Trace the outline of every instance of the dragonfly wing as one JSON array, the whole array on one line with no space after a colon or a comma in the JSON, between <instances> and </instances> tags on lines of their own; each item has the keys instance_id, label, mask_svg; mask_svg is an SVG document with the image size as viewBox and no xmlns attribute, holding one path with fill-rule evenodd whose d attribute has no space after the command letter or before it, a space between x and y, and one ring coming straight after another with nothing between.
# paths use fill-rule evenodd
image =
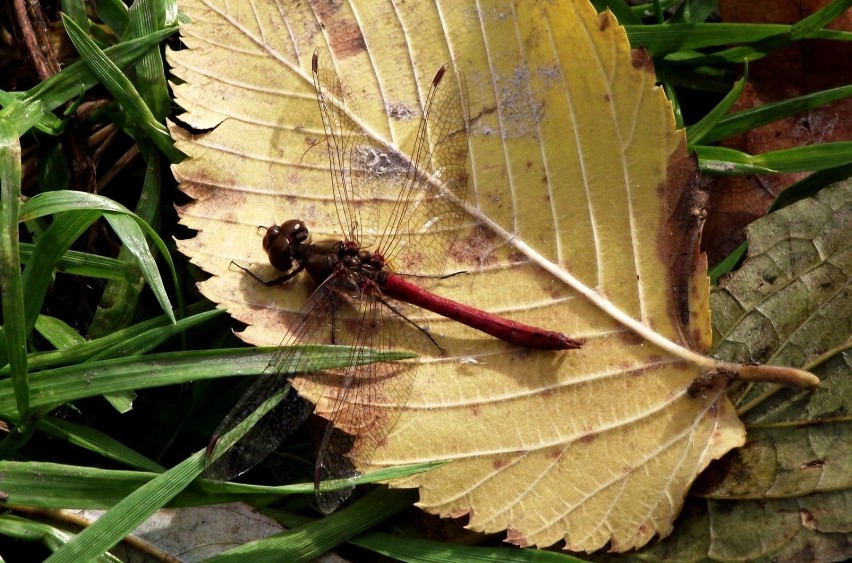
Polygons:
<instances>
[{"instance_id":1,"label":"dragonfly wing","mask_svg":"<svg viewBox=\"0 0 852 563\"><path fill-rule=\"evenodd\" d=\"M352 334L351 355L348 367L323 374L324 398L326 403L332 405L330 414L324 414L329 420L318 454L315 470L315 485L318 505L323 512L330 513L349 496L353 487L352 478L359 475L358 469L369 465L377 448L382 444L398 420L411 392L417 366L414 362L384 362L366 363L367 350L414 349L416 339L425 340L416 327L383 303L385 299L374 285L363 290L357 302L351 305L361 313L357 331Z\"/></svg>"},{"instance_id":2,"label":"dragonfly wing","mask_svg":"<svg viewBox=\"0 0 852 563\"><path fill-rule=\"evenodd\" d=\"M244 437L205 469L205 478L225 481L230 480L244 473L273 453L289 435L302 425L314 409L313 404L299 396L294 389L290 389L280 403L265 415L250 423L252 427ZM215 436L220 437L247 418L256 417L257 408L270 396L280 390L287 382L277 375L270 374L260 376L250 387L217 429Z\"/></svg>"},{"instance_id":3,"label":"dragonfly wing","mask_svg":"<svg viewBox=\"0 0 852 563\"><path fill-rule=\"evenodd\" d=\"M318 352L305 353L303 347L309 344L329 341L332 312L336 305L335 300L340 292L334 290L341 282L340 276L332 276L313 293L297 316L294 326L289 335L285 337L266 370L249 388L220 424L214 436L219 437L233 429L236 425L250 417L256 416L257 407L289 383L293 374L314 372L327 360ZM289 392L282 402L265 415L252 423L253 427L244 437L205 470L205 476L213 479L228 480L247 471L270 455L291 434L303 423L313 410L313 405L293 392Z\"/></svg>"},{"instance_id":4,"label":"dragonfly wing","mask_svg":"<svg viewBox=\"0 0 852 563\"><path fill-rule=\"evenodd\" d=\"M313 55L312 68L317 98L325 131L335 205L342 233L349 241L359 241L364 247L372 243L364 228L377 225L378 213L375 201L376 184L370 181L364 163L370 161L379 150L362 125L362 119L356 103L350 93L351 89L338 72L330 54L325 48L318 48Z\"/></svg>"},{"instance_id":5,"label":"dragonfly wing","mask_svg":"<svg viewBox=\"0 0 852 563\"><path fill-rule=\"evenodd\" d=\"M469 122L468 103L464 78L455 62L451 61L441 67L433 79L415 140L409 167L395 206L379 242L379 249L388 260L394 259L404 268L409 262L416 265L418 274L443 275L448 251L457 237L459 228L465 216L463 206L467 198L468 187L466 165L468 150Z\"/></svg>"}]
</instances>

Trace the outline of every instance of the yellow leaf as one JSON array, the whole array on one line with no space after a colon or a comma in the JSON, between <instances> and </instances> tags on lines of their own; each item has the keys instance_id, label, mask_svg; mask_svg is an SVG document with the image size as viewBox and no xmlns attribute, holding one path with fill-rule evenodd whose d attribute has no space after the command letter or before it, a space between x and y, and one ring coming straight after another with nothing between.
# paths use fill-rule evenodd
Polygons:
<instances>
[{"instance_id":1,"label":"yellow leaf","mask_svg":"<svg viewBox=\"0 0 852 563\"><path fill-rule=\"evenodd\" d=\"M599 15L584 1L380 4L366 0L339 5L264 2L238 3L186 1L181 6L195 23L181 29L188 50L169 53L175 75L185 82L174 87L184 124L211 131L197 134L172 126L179 148L192 157L173 168L183 190L197 201L181 209L182 222L199 234L179 243L179 248L213 276L200 285L202 292L249 326L240 336L254 344L277 345L311 290L306 280L284 287L263 288L229 263L234 260L269 280L276 275L263 253L256 227L299 217L309 225L315 239L341 236L332 196L323 129L311 79L311 55L316 47L328 47L348 80L365 126L377 146L409 150L434 72L452 58L466 74L471 120L467 219L448 255L448 270L468 272L440 282L440 295L527 323L560 331L585 342L581 350L554 352L523 351L427 312L414 312L410 320L427 327L448 353L442 356L426 342L415 346L421 365L409 397L353 407L402 414L372 456L372 468L449 459L451 464L392 484L419 488L422 508L441 515L470 515L470 528L487 532L505 530L514 544L547 546L563 539L568 549L593 551L607 544L619 551L643 545L656 534L668 535L691 481L709 462L744 442L744 431L724 393L724 377L763 377L761 367L723 364L706 357L710 336L706 262L697 252L703 201L695 183L695 166L646 55L630 51L624 32L610 14ZM315 377L300 377L293 384L327 416L338 396ZM805 374L775 369L769 376L812 384ZM355 425L343 429L361 438Z\"/></svg>"}]
</instances>

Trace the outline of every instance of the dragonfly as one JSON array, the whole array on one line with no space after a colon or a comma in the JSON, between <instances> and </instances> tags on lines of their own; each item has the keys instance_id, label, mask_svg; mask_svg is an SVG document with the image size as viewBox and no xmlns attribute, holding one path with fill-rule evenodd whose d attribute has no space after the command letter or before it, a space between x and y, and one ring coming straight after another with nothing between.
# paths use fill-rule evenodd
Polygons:
<instances>
[{"instance_id":1,"label":"dragonfly","mask_svg":"<svg viewBox=\"0 0 852 563\"><path fill-rule=\"evenodd\" d=\"M469 120L465 82L456 62L450 60L437 71L426 98L410 159L376 143L363 127L359 111L329 52L321 47L313 54L311 68L326 138L334 202L341 238L313 242L308 224L297 218L267 227L262 243L271 265L282 275L267 281L245 268L239 267L264 286L284 285L306 271L316 287L293 322L292 327L266 369L224 419L214 436L221 436L248 417L273 393L281 391L293 375L308 373L323 384L323 392L333 406L318 451L314 474L317 505L326 514L336 509L351 493L358 468L366 466L397 420L410 394L418 366L418 362L368 362L368 350L423 349L423 342L443 352L435 337L410 317L411 306L420 307L520 347L545 350L578 349L583 343L558 332L526 325L441 297L422 287L422 282L441 278L449 249L458 235L465 213ZM240 474L270 455L311 413L312 405L292 393L257 422L243 439L208 468L207 476L226 480ZM319 371L311 367L316 359L303 352L302 347L318 340L350 346L347 368ZM394 270L393 264L416 264L420 269L413 277Z\"/></svg>"}]
</instances>

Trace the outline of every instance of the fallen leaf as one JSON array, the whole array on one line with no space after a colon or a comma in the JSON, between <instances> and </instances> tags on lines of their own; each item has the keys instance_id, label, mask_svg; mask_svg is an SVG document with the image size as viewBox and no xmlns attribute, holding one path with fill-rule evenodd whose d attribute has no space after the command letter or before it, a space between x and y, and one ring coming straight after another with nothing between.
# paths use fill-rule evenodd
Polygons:
<instances>
[{"instance_id":1,"label":"fallen leaf","mask_svg":"<svg viewBox=\"0 0 852 563\"><path fill-rule=\"evenodd\" d=\"M229 264L233 260L267 279L275 276L262 251L256 226L298 217L308 222L316 240L339 235L328 173L322 127L311 84L310 59L315 47L328 46L349 83L374 144L406 157L434 71L452 58L467 75L471 121L468 218L449 253L447 270L468 272L441 282L440 295L584 340L581 350L554 353L523 351L421 310L410 318L428 329L447 351L442 357L427 342L417 349L421 366L408 399L348 407L402 413L363 471L439 459L453 462L392 485L419 488L422 508L444 516L470 515L470 528L487 532L507 530L510 541L520 545L550 545L563 539L571 550L630 549L669 532L691 482L711 461L744 442L744 430L725 395L724 376L774 376L813 385L811 374L721 363L704 356L711 336L705 258L697 253L704 201L696 186L694 165L646 54L630 51L626 36L611 14L598 15L584 2L433 6L422 3L387 6L358 1L332 9L324 5L253 3L252 10L220 3L185 2L183 8L196 24L182 28L186 51L169 53L175 74L185 82L174 87L186 125L213 130L197 134L172 126L179 148L192 157L173 168L183 190L197 201L181 209L182 223L199 233L178 247L213 277L199 285L203 293L249 326L240 336L253 344L278 345L310 291L305 279L286 287L263 288ZM296 377L292 383L328 417L338 394L314 376ZM355 437L355 452L363 444L357 427L345 426ZM695 390L693 382L704 375L708 386Z\"/></svg>"},{"instance_id":2,"label":"fallen leaf","mask_svg":"<svg viewBox=\"0 0 852 563\"><path fill-rule=\"evenodd\" d=\"M709 560L837 561L850 559L849 496L852 489L852 444L847 413L852 411L852 368L849 357L852 311L850 276L852 272L852 182L846 181L757 221L748 228L749 257L711 296L717 356L730 361L757 361L797 366L812 370L822 379L819 387L810 391L765 384L732 386L731 394L749 433L746 444L713 464L698 480L674 536L643 550L643 557L673 560Z\"/></svg>"}]
</instances>

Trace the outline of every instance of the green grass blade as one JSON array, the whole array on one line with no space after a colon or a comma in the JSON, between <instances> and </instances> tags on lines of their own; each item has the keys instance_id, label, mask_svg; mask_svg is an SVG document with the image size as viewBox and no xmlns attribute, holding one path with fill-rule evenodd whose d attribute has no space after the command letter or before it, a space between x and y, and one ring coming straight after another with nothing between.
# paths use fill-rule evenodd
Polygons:
<instances>
[{"instance_id":1,"label":"green grass blade","mask_svg":"<svg viewBox=\"0 0 852 563\"><path fill-rule=\"evenodd\" d=\"M797 22L792 26L791 35L794 40L806 39L845 13L852 5L852 0L834 0L819 10Z\"/></svg>"},{"instance_id":2,"label":"green grass blade","mask_svg":"<svg viewBox=\"0 0 852 563\"><path fill-rule=\"evenodd\" d=\"M25 93L1 93L0 100L4 107L0 114L10 119L21 135L34 126L49 134L56 134L61 127L59 119L49 113L99 83L82 60L70 65ZM122 67L133 62L150 49L158 47L160 42L174 32L177 28L168 28L136 40L127 41L103 51L117 67Z\"/></svg>"},{"instance_id":3,"label":"green grass blade","mask_svg":"<svg viewBox=\"0 0 852 563\"><path fill-rule=\"evenodd\" d=\"M147 355L140 358L123 358L92 362L48 370L30 375L30 408L49 406L110 393L234 376L259 375L265 370L276 348L241 348L225 350L180 352ZM351 362L351 348L339 346L309 346L302 349L314 362L307 371L349 366ZM11 381L0 381L0 414L10 413L16 406ZM410 357L410 353L388 352L365 352L363 362L390 361Z\"/></svg>"},{"instance_id":4,"label":"green grass blade","mask_svg":"<svg viewBox=\"0 0 852 563\"><path fill-rule=\"evenodd\" d=\"M107 359L114 357L127 357L150 350L164 342L169 338L180 332L208 321L224 313L222 310L205 311L210 305L203 302L189 307L189 315L173 324L165 315L145 321L103 337L91 340L86 340L80 344L63 350L31 353L28 358L29 367L33 370L45 369L84 362L92 358ZM0 368L0 377L8 375L9 367Z\"/></svg>"},{"instance_id":5,"label":"green grass blade","mask_svg":"<svg viewBox=\"0 0 852 563\"><path fill-rule=\"evenodd\" d=\"M771 122L816 108L834 101L852 97L852 85L849 85L763 105L726 116L719 120L713 129L704 136L702 142L707 144L742 133Z\"/></svg>"},{"instance_id":6,"label":"green grass blade","mask_svg":"<svg viewBox=\"0 0 852 563\"><path fill-rule=\"evenodd\" d=\"M701 23L705 21L718 9L717 0L685 0L678 8L672 16L667 20L666 24L691 23Z\"/></svg>"},{"instance_id":7,"label":"green grass blade","mask_svg":"<svg viewBox=\"0 0 852 563\"><path fill-rule=\"evenodd\" d=\"M212 310L183 318L172 324L149 330L134 337L120 340L108 348L92 356L93 360L139 356L155 348L171 338L184 333L189 329L204 323L223 314L224 310Z\"/></svg>"},{"instance_id":8,"label":"green grass blade","mask_svg":"<svg viewBox=\"0 0 852 563\"><path fill-rule=\"evenodd\" d=\"M58 350L64 350L70 347L84 344L87 340L81 336L65 322L57 318L45 315L39 315L35 323L35 329L52 345Z\"/></svg>"},{"instance_id":9,"label":"green grass blade","mask_svg":"<svg viewBox=\"0 0 852 563\"><path fill-rule=\"evenodd\" d=\"M782 208L804 198L811 197L823 188L852 176L852 163L826 169L816 172L788 187L780 193L767 211L769 213Z\"/></svg>"},{"instance_id":10,"label":"green grass blade","mask_svg":"<svg viewBox=\"0 0 852 563\"><path fill-rule=\"evenodd\" d=\"M624 26L632 47L643 47L654 57L661 57L680 52L717 47L724 48L732 44L752 44L762 41L772 43L778 47L788 44L791 40L792 26L778 24L699 23L669 25L665 24L643 25L630 25ZM820 39L852 41L852 32L847 32L823 29L809 34L808 39Z\"/></svg>"},{"instance_id":11,"label":"green grass blade","mask_svg":"<svg viewBox=\"0 0 852 563\"><path fill-rule=\"evenodd\" d=\"M105 213L105 218L124 244L124 248L134 257L146 282L151 288L163 311L168 314L173 310L169 298L153 256L149 248L144 234L138 222L128 215L112 213Z\"/></svg>"},{"instance_id":12,"label":"green grass blade","mask_svg":"<svg viewBox=\"0 0 852 563\"><path fill-rule=\"evenodd\" d=\"M730 92L708 113L698 122L686 128L688 143L690 149L696 145L702 143L710 132L715 128L718 123L728 112L740 95L747 81L748 75L748 66L746 65L743 77L735 83Z\"/></svg>"},{"instance_id":13,"label":"green grass blade","mask_svg":"<svg viewBox=\"0 0 852 563\"><path fill-rule=\"evenodd\" d=\"M748 247L747 243L745 241L736 249L721 261L709 269L708 274L712 285L716 285L720 277L732 271L740 261L746 252Z\"/></svg>"},{"instance_id":14,"label":"green grass blade","mask_svg":"<svg viewBox=\"0 0 852 563\"><path fill-rule=\"evenodd\" d=\"M132 120L171 162L178 162L184 157L174 146L165 126L158 121L129 80L121 71L73 21L63 15L63 22L69 37L83 60L89 69L115 98Z\"/></svg>"},{"instance_id":15,"label":"green grass blade","mask_svg":"<svg viewBox=\"0 0 852 563\"><path fill-rule=\"evenodd\" d=\"M64 14L76 23L79 27L87 29L91 26L87 16L86 7L82 0L61 0L62 13Z\"/></svg>"},{"instance_id":16,"label":"green grass blade","mask_svg":"<svg viewBox=\"0 0 852 563\"><path fill-rule=\"evenodd\" d=\"M8 504L48 509L78 508L87 509L110 509L135 490L151 481L165 471L153 462L147 461L156 468L142 471L118 470L68 465L45 462L20 462L0 460L0 471L4 476L4 491L8 496ZM314 483L302 483L279 486L260 486L237 483L215 482L199 478L168 503L169 507L201 506L239 501L257 503L264 503L290 495L314 495ZM374 472L360 477L355 480L359 484L416 474L439 467L444 463L426 463Z\"/></svg>"},{"instance_id":17,"label":"green grass blade","mask_svg":"<svg viewBox=\"0 0 852 563\"><path fill-rule=\"evenodd\" d=\"M29 413L29 396L26 339L29 332L26 319L23 280L20 270L18 220L21 192L21 150L17 131L11 122L0 116L0 286L3 320L3 332L5 339L5 360L9 362L11 378L14 388L15 407L23 417Z\"/></svg>"},{"instance_id":18,"label":"green grass blade","mask_svg":"<svg viewBox=\"0 0 852 563\"><path fill-rule=\"evenodd\" d=\"M105 257L78 251L70 250L64 253L55 264L54 267L57 272L74 275L112 280L133 281L138 281L142 275L136 266L114 258ZM21 242L20 247L20 260L23 265L28 265L32 259L32 255L35 248L34 244Z\"/></svg>"},{"instance_id":19,"label":"green grass blade","mask_svg":"<svg viewBox=\"0 0 852 563\"><path fill-rule=\"evenodd\" d=\"M28 335L35 323L43 304L48 288L53 280L53 269L58 260L68 249L100 216L100 212L88 210L74 210L59 214L47 230L40 236L35 248L31 261L23 273L26 334Z\"/></svg>"},{"instance_id":20,"label":"green grass blade","mask_svg":"<svg viewBox=\"0 0 852 563\"><path fill-rule=\"evenodd\" d=\"M699 165L702 172L724 175L752 174L757 173L780 173L812 171L844 165L852 162L852 142L833 142L768 152L753 156L733 149L722 147L710 147L702 145L694 147L695 151L699 158Z\"/></svg>"},{"instance_id":21,"label":"green grass blade","mask_svg":"<svg viewBox=\"0 0 852 563\"><path fill-rule=\"evenodd\" d=\"M292 562L309 561L338 545L358 535L410 506L417 497L411 490L376 489L349 506L324 518L264 539L248 543L209 559L209 562L223 563L234 561L251 561L255 563L287 561Z\"/></svg>"},{"instance_id":22,"label":"green grass blade","mask_svg":"<svg viewBox=\"0 0 852 563\"><path fill-rule=\"evenodd\" d=\"M10 514L1 514L0 519L0 533L8 537L30 542L40 542L51 551L55 551L77 536L71 533L40 522L30 520ZM105 554L93 560L99 563L121 563L121 560L109 554Z\"/></svg>"},{"instance_id":23,"label":"green grass blade","mask_svg":"<svg viewBox=\"0 0 852 563\"><path fill-rule=\"evenodd\" d=\"M16 131L18 136L21 136L34 126L40 126L48 128L52 127L56 121L45 119L46 110L41 102L37 100L29 100L24 103L20 99L12 98L7 95L3 110L0 113L0 118L4 118L10 122Z\"/></svg>"},{"instance_id":24,"label":"green grass blade","mask_svg":"<svg viewBox=\"0 0 852 563\"><path fill-rule=\"evenodd\" d=\"M99 0L95 5L95 10L97 15L112 31L118 38L123 38L129 22L128 8L124 3L119 0Z\"/></svg>"},{"instance_id":25,"label":"green grass blade","mask_svg":"<svg viewBox=\"0 0 852 563\"><path fill-rule=\"evenodd\" d=\"M158 122L163 122L168 115L170 107L169 93L166 81L163 62L160 50L150 50L135 64L136 76L140 96L145 102ZM142 37L165 26L166 20L165 6L162 0L136 0L129 9L130 32L132 37Z\"/></svg>"},{"instance_id":26,"label":"green grass blade","mask_svg":"<svg viewBox=\"0 0 852 563\"><path fill-rule=\"evenodd\" d=\"M350 543L400 561L412 563L441 563L445 561L486 562L508 561L520 563L583 563L584 560L563 553L534 549L519 549L511 547L500 547L472 546L428 540L415 537L378 532L372 532L353 538Z\"/></svg>"},{"instance_id":27,"label":"green grass blade","mask_svg":"<svg viewBox=\"0 0 852 563\"><path fill-rule=\"evenodd\" d=\"M138 452L126 446L117 440L101 432L86 426L51 417L43 417L37 424L37 430L55 438L63 440L69 443L135 469L151 472L159 473L165 470L164 467ZM77 506L68 504L62 507ZM97 469L101 473L105 470Z\"/></svg>"},{"instance_id":28,"label":"green grass blade","mask_svg":"<svg viewBox=\"0 0 852 563\"><path fill-rule=\"evenodd\" d=\"M87 561L102 554L119 542L139 526L152 514L165 505L204 470L204 451L199 451L176 466L140 487L121 501L112 509L79 534L76 538L51 555L46 561L52 563Z\"/></svg>"},{"instance_id":29,"label":"green grass blade","mask_svg":"<svg viewBox=\"0 0 852 563\"><path fill-rule=\"evenodd\" d=\"M39 194L31 199L22 206L21 217L22 222L59 212L77 209L96 209L101 211L130 216L152 241L168 264L176 287L179 285L173 262L165 244L156 232L143 220L120 204L99 195L73 191L62 190L53 192ZM139 254L134 254L139 262L139 266L146 280L152 288L161 288L162 294L157 296L161 304L168 301L160 276L146 243L142 244L144 237L140 241L135 231L124 230L128 224L120 221L116 223L122 227L121 232L116 231L118 235L131 237L125 242L126 248L129 240L132 246L128 249ZM172 307L164 304L164 312L173 318ZM112 225L115 218L107 215L107 219Z\"/></svg>"}]
</instances>

